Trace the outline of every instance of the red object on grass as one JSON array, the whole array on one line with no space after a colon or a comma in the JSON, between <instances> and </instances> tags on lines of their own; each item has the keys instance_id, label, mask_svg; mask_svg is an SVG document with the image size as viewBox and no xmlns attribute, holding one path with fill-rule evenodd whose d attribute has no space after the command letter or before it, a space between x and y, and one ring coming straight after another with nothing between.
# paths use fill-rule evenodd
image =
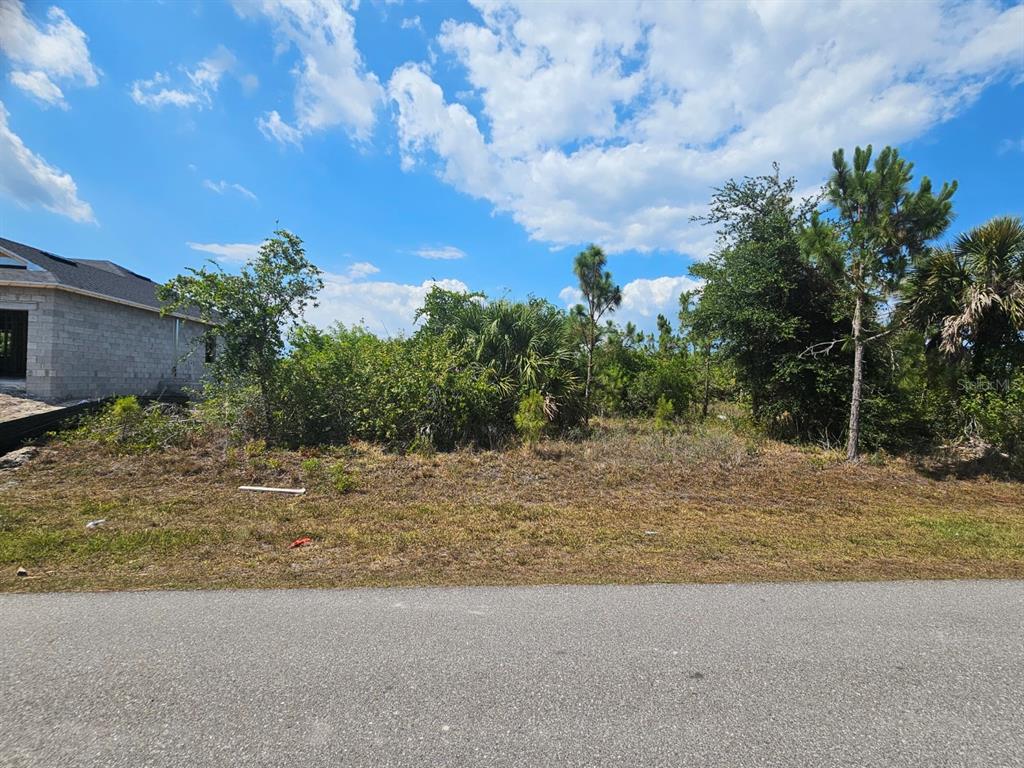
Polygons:
<instances>
[{"instance_id":1,"label":"red object on grass","mask_svg":"<svg viewBox=\"0 0 1024 768\"><path fill-rule=\"evenodd\" d=\"M289 545L289 549L301 547L312 543L312 539L309 537L300 537L295 540Z\"/></svg>"}]
</instances>

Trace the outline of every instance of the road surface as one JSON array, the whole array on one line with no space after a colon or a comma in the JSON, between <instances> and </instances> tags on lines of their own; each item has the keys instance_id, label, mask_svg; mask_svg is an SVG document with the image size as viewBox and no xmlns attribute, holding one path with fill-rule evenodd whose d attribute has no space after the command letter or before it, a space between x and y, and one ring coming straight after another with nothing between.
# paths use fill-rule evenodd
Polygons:
<instances>
[{"instance_id":1,"label":"road surface","mask_svg":"<svg viewBox=\"0 0 1024 768\"><path fill-rule=\"evenodd\" d=\"M1024 766L1024 583L1020 582L948 582L934 583L502 588L0 596L0 766L155 766L679 766Z\"/></svg>"}]
</instances>

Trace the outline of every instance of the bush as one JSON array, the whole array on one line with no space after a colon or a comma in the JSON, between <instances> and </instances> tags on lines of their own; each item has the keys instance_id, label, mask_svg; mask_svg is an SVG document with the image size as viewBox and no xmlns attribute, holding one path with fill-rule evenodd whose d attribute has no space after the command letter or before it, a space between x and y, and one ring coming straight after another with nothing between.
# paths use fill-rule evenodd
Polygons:
<instances>
[{"instance_id":1,"label":"bush","mask_svg":"<svg viewBox=\"0 0 1024 768\"><path fill-rule=\"evenodd\" d=\"M485 443L491 438L495 427L493 416L500 393L484 368L466 360L464 355L445 336L383 340L360 328L348 329L340 327L327 334L306 327L295 335L291 355L282 362L275 388L278 403L275 412L278 433L287 444L343 443L356 438L379 443L395 450L450 450L464 443Z\"/></svg>"},{"instance_id":2,"label":"bush","mask_svg":"<svg viewBox=\"0 0 1024 768\"><path fill-rule=\"evenodd\" d=\"M344 465L340 463L332 464L328 471L331 485L337 492L344 494L354 490L357 486L357 479L354 473L347 470Z\"/></svg>"},{"instance_id":3,"label":"bush","mask_svg":"<svg viewBox=\"0 0 1024 768\"><path fill-rule=\"evenodd\" d=\"M994 385L984 376L965 387L965 393L961 400L961 407L965 425L966 436L979 438L1008 456L1015 465L1024 469L1024 374L1018 374L1000 385Z\"/></svg>"},{"instance_id":4,"label":"bush","mask_svg":"<svg viewBox=\"0 0 1024 768\"><path fill-rule=\"evenodd\" d=\"M655 427L660 431L668 431L673 427L675 419L675 408L673 402L661 394L655 407L653 416Z\"/></svg>"},{"instance_id":5,"label":"bush","mask_svg":"<svg viewBox=\"0 0 1024 768\"><path fill-rule=\"evenodd\" d=\"M613 337L605 347L599 349L596 359L598 368L596 400L601 410L608 415L635 416L653 416L660 398L672 401L675 416L684 415L693 399L695 388L695 378L688 355L682 352L656 352L643 346L623 347L620 337Z\"/></svg>"},{"instance_id":6,"label":"bush","mask_svg":"<svg viewBox=\"0 0 1024 768\"><path fill-rule=\"evenodd\" d=\"M533 446L538 442L547 422L544 407L544 398L538 391L534 390L521 400L515 416L515 424L518 431L528 445Z\"/></svg>"},{"instance_id":7,"label":"bush","mask_svg":"<svg viewBox=\"0 0 1024 768\"><path fill-rule=\"evenodd\" d=\"M183 409L158 403L142 406L137 398L130 396L118 398L97 413L83 418L78 427L68 435L70 439L94 442L121 452L132 453L152 451L187 442L195 435L199 428L198 423Z\"/></svg>"}]
</instances>

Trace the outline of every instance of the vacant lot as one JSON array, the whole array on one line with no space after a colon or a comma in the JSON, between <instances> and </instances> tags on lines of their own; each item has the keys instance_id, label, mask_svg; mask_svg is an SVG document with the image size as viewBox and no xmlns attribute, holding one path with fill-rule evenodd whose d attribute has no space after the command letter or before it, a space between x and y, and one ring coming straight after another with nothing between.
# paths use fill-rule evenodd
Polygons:
<instances>
[{"instance_id":1,"label":"vacant lot","mask_svg":"<svg viewBox=\"0 0 1024 768\"><path fill-rule=\"evenodd\" d=\"M583 442L545 442L537 451L465 452L431 456L390 456L366 445L326 451L268 451L257 445L232 449L212 439L184 449L123 457L89 444L51 444L26 466L0 473L0 589L11 591L142 588L729 581L989 577L1024 577L1024 485L1012 482L953 479L898 460L847 467L834 454L742 438L722 426L664 436L637 424L610 424ZM242 483L307 487L305 496L289 497L240 492ZM313 544L289 550L288 544L305 535ZM107 523L88 531L84 524L98 518ZM18 566L28 569L29 577L15 577Z\"/></svg>"}]
</instances>

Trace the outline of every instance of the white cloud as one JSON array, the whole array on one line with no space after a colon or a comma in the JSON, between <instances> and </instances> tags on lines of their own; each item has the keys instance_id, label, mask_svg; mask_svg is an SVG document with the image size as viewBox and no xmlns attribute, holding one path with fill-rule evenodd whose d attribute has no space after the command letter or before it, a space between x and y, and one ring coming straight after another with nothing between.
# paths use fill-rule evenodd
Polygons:
<instances>
[{"instance_id":1,"label":"white cloud","mask_svg":"<svg viewBox=\"0 0 1024 768\"><path fill-rule=\"evenodd\" d=\"M222 195L229 190L233 190L245 197L254 201L258 200L257 196L251 191L242 185L237 183L232 183L222 180L215 182L205 178L202 183L204 187L218 194Z\"/></svg>"},{"instance_id":2,"label":"white cloud","mask_svg":"<svg viewBox=\"0 0 1024 768\"><path fill-rule=\"evenodd\" d=\"M426 280L418 285L381 281L353 281L352 276L327 273L324 277L325 286L319 298L319 306L307 311L307 320L322 328L327 328L339 321L347 325L363 324L371 331L380 335L393 336L402 333L408 334L414 329L413 322L416 310L422 306L425 296L433 286L455 291L468 291L468 287L458 279Z\"/></svg>"},{"instance_id":3,"label":"white cloud","mask_svg":"<svg viewBox=\"0 0 1024 768\"><path fill-rule=\"evenodd\" d=\"M559 292L558 296L565 305L565 306L570 308L583 302L584 297L582 291L578 288L574 286L566 286Z\"/></svg>"},{"instance_id":4,"label":"white cloud","mask_svg":"<svg viewBox=\"0 0 1024 768\"><path fill-rule=\"evenodd\" d=\"M278 141L282 144L290 143L301 147L302 132L284 122L278 112L274 110L257 119L257 124L260 130L266 138Z\"/></svg>"},{"instance_id":5,"label":"white cloud","mask_svg":"<svg viewBox=\"0 0 1024 768\"><path fill-rule=\"evenodd\" d=\"M407 17L403 18L400 23L400 27L404 30L413 29L417 29L423 32L422 22L420 16Z\"/></svg>"},{"instance_id":6,"label":"white cloud","mask_svg":"<svg viewBox=\"0 0 1024 768\"><path fill-rule=\"evenodd\" d=\"M79 199L76 183L70 175L47 163L44 159L27 148L19 136L14 133L8 123L9 113L0 101L0 191L20 206L27 209L36 206L67 217L77 222L97 223L90 204Z\"/></svg>"},{"instance_id":7,"label":"white cloud","mask_svg":"<svg viewBox=\"0 0 1024 768\"><path fill-rule=\"evenodd\" d=\"M620 316L633 316L647 319L654 318L661 313L672 319L678 312L678 300L681 293L697 288L701 284L696 280L686 276L664 276L652 279L637 279L624 284L622 292L622 304L619 312Z\"/></svg>"},{"instance_id":8,"label":"white cloud","mask_svg":"<svg viewBox=\"0 0 1024 768\"><path fill-rule=\"evenodd\" d=\"M73 23L65 12L56 6L50 7L47 13L48 23L42 28L26 15L24 3L19 0L1 0L0 5L0 48L16 68L9 75L10 82L46 104L67 108L63 92L53 80L62 80L89 87L97 85L100 72L91 62L85 33Z\"/></svg>"},{"instance_id":9,"label":"white cloud","mask_svg":"<svg viewBox=\"0 0 1024 768\"><path fill-rule=\"evenodd\" d=\"M369 262L356 262L349 266L346 274L349 278L354 280L366 277L380 272L379 268Z\"/></svg>"},{"instance_id":10,"label":"white cloud","mask_svg":"<svg viewBox=\"0 0 1024 768\"><path fill-rule=\"evenodd\" d=\"M236 69L237 65L237 60L234 54L221 44L212 55L200 61L194 70L186 72L187 77L197 90L203 92L212 92L217 90L224 75Z\"/></svg>"},{"instance_id":11,"label":"white cloud","mask_svg":"<svg viewBox=\"0 0 1024 768\"><path fill-rule=\"evenodd\" d=\"M218 262L230 264L243 264L255 258L258 254L262 243L228 243L224 244L188 242L188 247L194 250L212 254Z\"/></svg>"},{"instance_id":12,"label":"white cloud","mask_svg":"<svg viewBox=\"0 0 1024 768\"><path fill-rule=\"evenodd\" d=\"M622 304L611 317L621 326L630 321L642 328L652 328L652 322L659 314L663 314L673 323L678 313L680 293L700 287L701 282L687 276L663 276L654 279L641 278L628 282L622 286ZM584 301L580 290L574 286L567 286L559 292L559 297L566 307L571 307Z\"/></svg>"},{"instance_id":13,"label":"white cloud","mask_svg":"<svg viewBox=\"0 0 1024 768\"><path fill-rule=\"evenodd\" d=\"M201 98L196 92L167 87L170 80L169 76L164 73L156 72L152 78L136 80L132 84L130 91L131 97L136 104L153 109L159 109L165 106L188 107L198 104Z\"/></svg>"},{"instance_id":14,"label":"white cloud","mask_svg":"<svg viewBox=\"0 0 1024 768\"><path fill-rule=\"evenodd\" d=\"M202 60L192 69L182 68L182 77L177 85L171 86L172 79L167 73L157 72L152 78L135 80L130 89L130 95L136 104L152 109L159 109L165 106L184 108L196 106L200 108L210 106L223 78L228 74L238 72L238 61L234 54L221 44L210 56ZM248 92L259 84L254 75L240 75L239 79L244 90Z\"/></svg>"},{"instance_id":15,"label":"white cloud","mask_svg":"<svg viewBox=\"0 0 1024 768\"><path fill-rule=\"evenodd\" d=\"M29 72L13 71L9 75L9 79L12 84L33 96L40 101L47 105L57 106L66 111L69 107L65 100L63 92L43 71L34 70Z\"/></svg>"},{"instance_id":16,"label":"white cloud","mask_svg":"<svg viewBox=\"0 0 1024 768\"><path fill-rule=\"evenodd\" d=\"M1001 141L998 147L998 154L1002 155L1008 153L1018 151L1024 153L1024 137L1017 139L1010 139L1008 138Z\"/></svg>"},{"instance_id":17,"label":"white cloud","mask_svg":"<svg viewBox=\"0 0 1024 768\"><path fill-rule=\"evenodd\" d=\"M249 73L241 76L239 80L245 94L250 95L254 93L259 87L259 78L254 74Z\"/></svg>"},{"instance_id":18,"label":"white cloud","mask_svg":"<svg viewBox=\"0 0 1024 768\"><path fill-rule=\"evenodd\" d=\"M279 52L293 45L299 52L299 61L293 69L297 79L295 95L295 119L293 125L286 124L275 109L259 119L258 125L265 136L283 143L299 144L305 135L337 126L343 126L355 140L368 140L376 123L376 111L383 98L383 90L376 75L368 71L356 46L354 18L348 9L358 5L337 0L308 0L302 3L285 0L261 0L257 3L236 2L236 9L242 17L258 12L270 19L280 39Z\"/></svg>"},{"instance_id":19,"label":"white cloud","mask_svg":"<svg viewBox=\"0 0 1024 768\"><path fill-rule=\"evenodd\" d=\"M425 67L407 63L394 71L387 88L395 105L403 169L429 164L450 185L512 215L534 238L559 246L595 241L610 251L663 249L703 256L714 241L691 217L703 211L712 187L728 177L766 172L774 160L809 186L824 180L833 148L904 143L961 112L989 84L1012 73L1024 54L1024 5L1007 8L992 0L955 5L936 3L841 3L819 14L798 3L523 3L497 0L479 3L480 22L445 22L438 40L442 52L463 72L471 90L446 95Z\"/></svg>"},{"instance_id":20,"label":"white cloud","mask_svg":"<svg viewBox=\"0 0 1024 768\"><path fill-rule=\"evenodd\" d=\"M466 258L466 253L455 246L446 245L444 246L426 246L416 250L412 253L421 258L431 260L456 260Z\"/></svg>"}]
</instances>

